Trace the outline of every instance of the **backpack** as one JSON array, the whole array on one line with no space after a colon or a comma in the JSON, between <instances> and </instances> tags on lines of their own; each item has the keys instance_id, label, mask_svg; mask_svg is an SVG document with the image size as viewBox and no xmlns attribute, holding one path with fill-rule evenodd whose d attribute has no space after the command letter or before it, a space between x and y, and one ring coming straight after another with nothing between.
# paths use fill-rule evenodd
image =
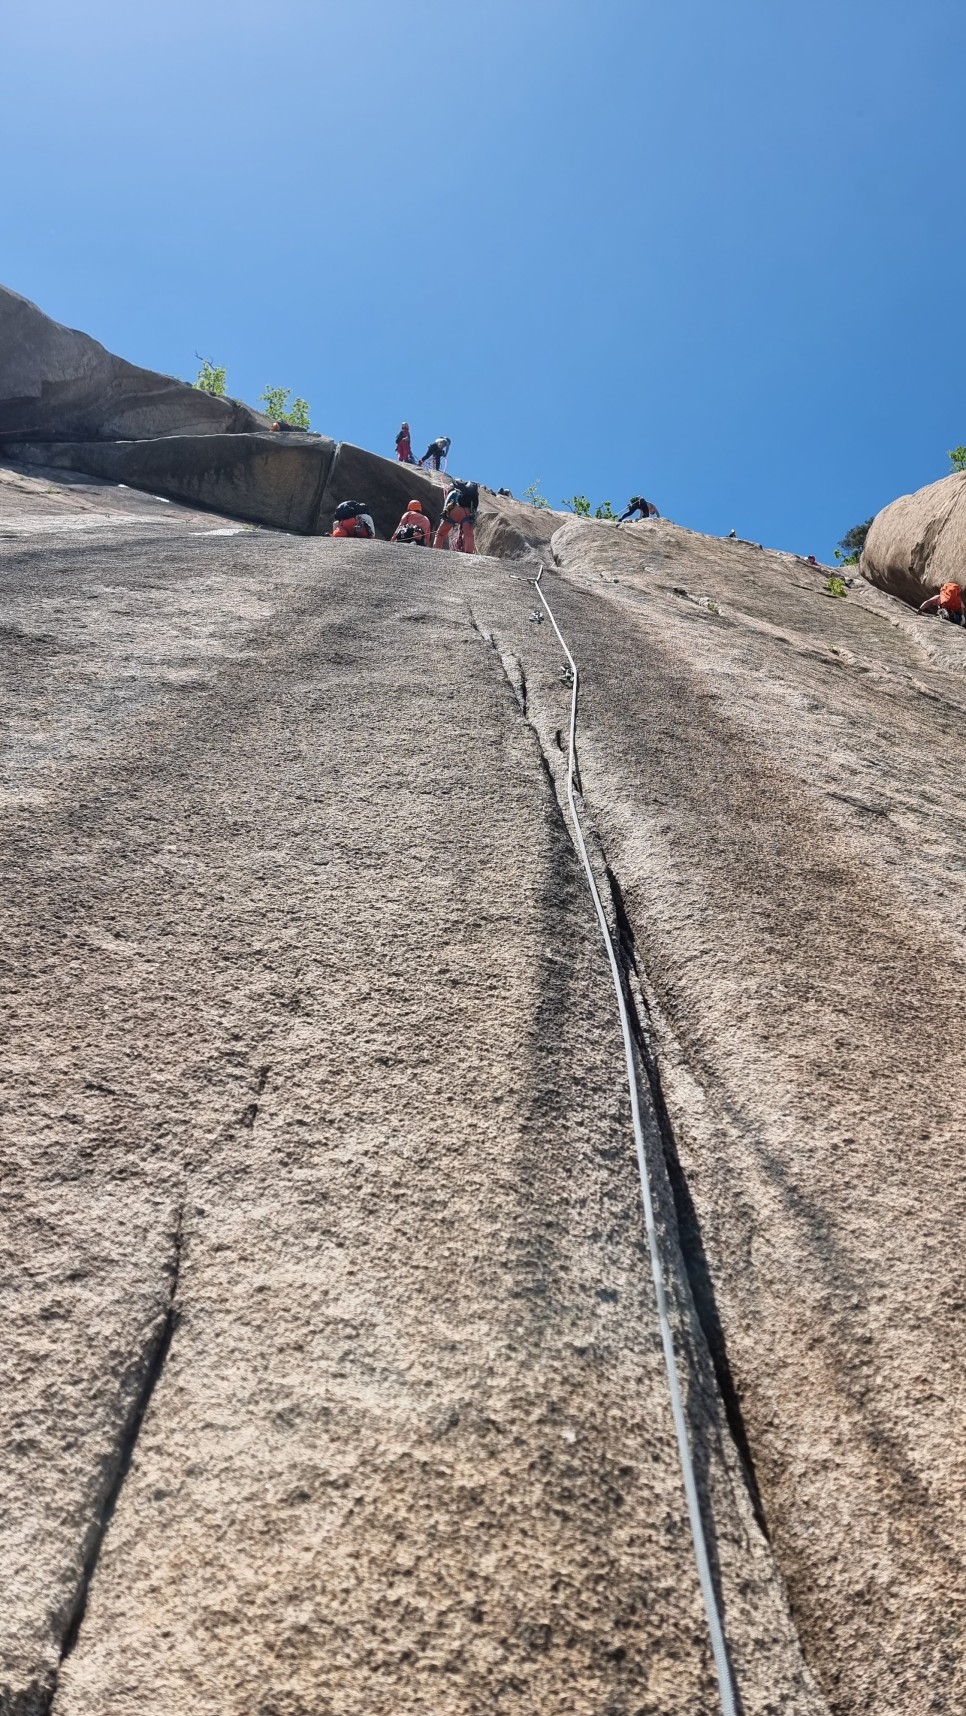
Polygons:
<instances>
[{"instance_id":1,"label":"backpack","mask_svg":"<svg viewBox=\"0 0 966 1716\"><path fill-rule=\"evenodd\" d=\"M455 483L447 495L445 505L447 509L454 502L475 515L479 502L479 485L474 482L466 482L460 481Z\"/></svg>"},{"instance_id":2,"label":"backpack","mask_svg":"<svg viewBox=\"0 0 966 1716\"><path fill-rule=\"evenodd\" d=\"M348 520L368 513L368 504L363 502L348 500L337 505L333 516L335 520L340 521Z\"/></svg>"}]
</instances>

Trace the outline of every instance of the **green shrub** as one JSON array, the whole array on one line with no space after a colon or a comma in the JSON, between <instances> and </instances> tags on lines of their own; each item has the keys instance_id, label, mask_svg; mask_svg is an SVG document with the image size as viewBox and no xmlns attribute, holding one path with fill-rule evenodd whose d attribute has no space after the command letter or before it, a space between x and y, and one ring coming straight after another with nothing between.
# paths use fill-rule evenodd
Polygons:
<instances>
[{"instance_id":1,"label":"green shrub","mask_svg":"<svg viewBox=\"0 0 966 1716\"><path fill-rule=\"evenodd\" d=\"M589 517L591 513L591 507L590 503L585 495L574 495L568 500L561 502L565 509L580 517Z\"/></svg>"},{"instance_id":2,"label":"green shrub","mask_svg":"<svg viewBox=\"0 0 966 1716\"><path fill-rule=\"evenodd\" d=\"M522 495L523 502L538 509L551 510L550 503L539 491L540 478L526 488L525 488Z\"/></svg>"},{"instance_id":3,"label":"green shrub","mask_svg":"<svg viewBox=\"0 0 966 1716\"><path fill-rule=\"evenodd\" d=\"M840 576L833 573L825 580L824 592L834 597L846 597L848 587L845 580Z\"/></svg>"},{"instance_id":4,"label":"green shrub","mask_svg":"<svg viewBox=\"0 0 966 1716\"><path fill-rule=\"evenodd\" d=\"M966 472L966 446L961 445L949 451L949 457L953 471L958 472Z\"/></svg>"},{"instance_id":5,"label":"green shrub","mask_svg":"<svg viewBox=\"0 0 966 1716\"><path fill-rule=\"evenodd\" d=\"M595 510L594 517L599 520L616 521L618 515L615 514L609 500L604 500Z\"/></svg>"},{"instance_id":6,"label":"green shrub","mask_svg":"<svg viewBox=\"0 0 966 1716\"><path fill-rule=\"evenodd\" d=\"M201 367L194 385L197 389L217 397L223 397L226 392L226 381L227 371L225 367L216 366L208 359L201 359Z\"/></svg>"},{"instance_id":7,"label":"green shrub","mask_svg":"<svg viewBox=\"0 0 966 1716\"><path fill-rule=\"evenodd\" d=\"M298 395L289 407L288 402L292 390L288 388L272 387L266 386L259 398L264 405L266 414L274 421L283 422L300 429L308 430L310 426L310 409L306 400Z\"/></svg>"}]
</instances>

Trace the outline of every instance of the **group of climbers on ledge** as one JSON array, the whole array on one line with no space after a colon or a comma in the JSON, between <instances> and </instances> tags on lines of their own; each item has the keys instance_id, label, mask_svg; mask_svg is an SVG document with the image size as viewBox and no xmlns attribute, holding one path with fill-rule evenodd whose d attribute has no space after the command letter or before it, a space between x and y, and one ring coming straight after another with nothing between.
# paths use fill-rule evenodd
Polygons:
<instances>
[{"instance_id":1,"label":"group of climbers on ledge","mask_svg":"<svg viewBox=\"0 0 966 1716\"><path fill-rule=\"evenodd\" d=\"M410 499L390 541L445 549L449 547L451 534L456 531L455 547L459 551L471 554L476 553L475 528L479 499L478 483L457 480L448 488L444 499L440 523L433 536L430 521L419 499ZM375 539L375 526L366 501L347 500L338 505L334 514L332 537L345 539Z\"/></svg>"},{"instance_id":2,"label":"group of climbers on ledge","mask_svg":"<svg viewBox=\"0 0 966 1716\"><path fill-rule=\"evenodd\" d=\"M430 443L422 458L417 461L413 458L410 427L404 420L397 434L395 441L396 457L399 462L437 470L444 469L451 443L450 437L440 437Z\"/></svg>"}]
</instances>

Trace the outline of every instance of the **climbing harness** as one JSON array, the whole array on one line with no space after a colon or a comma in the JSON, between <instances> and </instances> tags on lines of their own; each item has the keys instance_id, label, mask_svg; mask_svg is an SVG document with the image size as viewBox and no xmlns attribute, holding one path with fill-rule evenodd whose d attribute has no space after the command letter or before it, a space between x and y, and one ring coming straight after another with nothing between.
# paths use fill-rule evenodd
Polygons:
<instances>
[{"instance_id":1,"label":"climbing harness","mask_svg":"<svg viewBox=\"0 0 966 1716\"><path fill-rule=\"evenodd\" d=\"M723 1716L736 1716L737 1708L720 1607L711 1574L706 1535L700 1507L675 1356L654 1213L651 1185L643 1134L631 1028L617 956L589 858L577 810L574 791L576 722L579 684L578 668L540 585L545 568L541 564L534 587L566 655L572 677L567 774L567 796L575 842L587 879L608 955L616 995L624 1046L627 1078L646 1229L662 1344L698 1576L709 1630Z\"/></svg>"}]
</instances>

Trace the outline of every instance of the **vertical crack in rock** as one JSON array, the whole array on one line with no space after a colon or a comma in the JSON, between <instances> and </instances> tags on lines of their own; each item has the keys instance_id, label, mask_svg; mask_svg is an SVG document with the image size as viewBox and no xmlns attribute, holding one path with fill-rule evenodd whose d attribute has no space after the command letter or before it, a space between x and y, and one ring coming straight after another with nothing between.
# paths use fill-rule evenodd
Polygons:
<instances>
[{"instance_id":1,"label":"vertical crack in rock","mask_svg":"<svg viewBox=\"0 0 966 1716\"><path fill-rule=\"evenodd\" d=\"M635 1043L658 1123L664 1158L674 1203L679 1244L697 1317L708 1349L731 1437L739 1456L755 1518L764 1537L771 1540L739 1397L732 1373L700 1225L664 1097L637 955L636 942L620 885L609 865L604 864L618 933L617 948Z\"/></svg>"},{"instance_id":2,"label":"vertical crack in rock","mask_svg":"<svg viewBox=\"0 0 966 1716\"><path fill-rule=\"evenodd\" d=\"M644 977L638 965L636 941L618 880L608 864L597 830L585 826L584 833L606 909L609 895L612 930L637 1057L646 1080L660 1134L662 1152L673 1201L677 1239L694 1308L711 1363L731 1439L735 1447L756 1521L766 1542L770 1535L737 1389L731 1369L700 1224L664 1098L644 988ZM569 839L573 840L566 801L566 747L559 728L554 731L554 754L518 690L517 677L525 684L522 665L474 622L474 626L494 653L535 738L542 766L549 778ZM584 799L576 755L573 772L577 794Z\"/></svg>"},{"instance_id":3,"label":"vertical crack in rock","mask_svg":"<svg viewBox=\"0 0 966 1716\"><path fill-rule=\"evenodd\" d=\"M104 1543L129 1473L141 1430L156 1387L163 1373L179 1318L177 1303L183 1240L183 1207L177 1211L170 1259L167 1265L168 1286L166 1307L151 1329L143 1351L136 1362L135 1384L112 1458L107 1468L99 1506L86 1536L83 1563L77 1589L67 1615L58 1668L45 1698L38 1706L38 1716L48 1716L56 1697L60 1670L75 1648L86 1613L89 1595Z\"/></svg>"},{"instance_id":4,"label":"vertical crack in rock","mask_svg":"<svg viewBox=\"0 0 966 1716\"><path fill-rule=\"evenodd\" d=\"M511 685L523 715L528 716L528 690L524 667L519 658L511 653L500 650L498 651L501 664Z\"/></svg>"}]
</instances>

